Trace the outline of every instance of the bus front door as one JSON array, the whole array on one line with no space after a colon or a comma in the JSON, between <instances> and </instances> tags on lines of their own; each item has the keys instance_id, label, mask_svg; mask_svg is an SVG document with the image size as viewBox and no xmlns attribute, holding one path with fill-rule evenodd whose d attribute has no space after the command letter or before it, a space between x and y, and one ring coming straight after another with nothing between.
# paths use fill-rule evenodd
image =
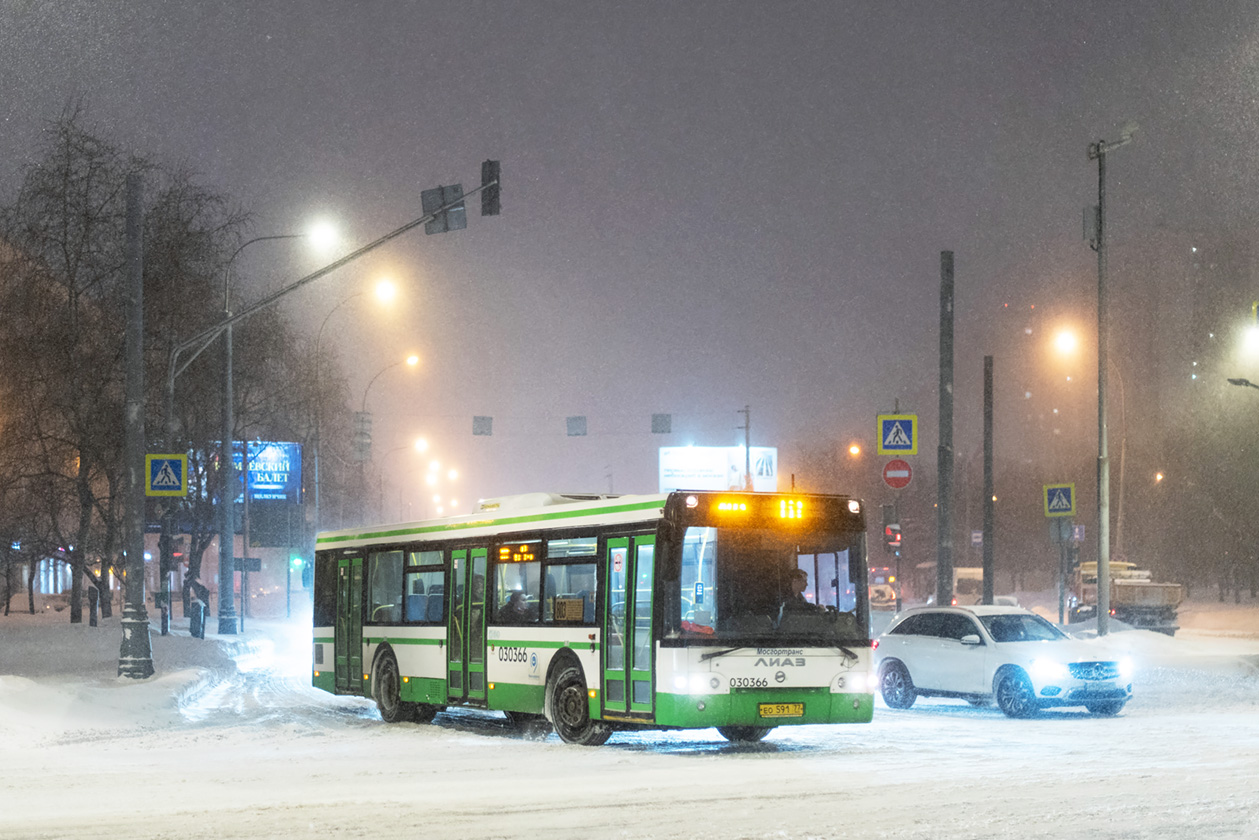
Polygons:
<instances>
[{"instance_id":1,"label":"bus front door","mask_svg":"<svg viewBox=\"0 0 1259 840\"><path fill-rule=\"evenodd\" d=\"M637 536L632 538L612 538L607 543L608 582L604 632L604 707L606 711L636 716L650 716L653 706L654 646L652 624L655 536Z\"/></svg>"},{"instance_id":2,"label":"bus front door","mask_svg":"<svg viewBox=\"0 0 1259 840\"><path fill-rule=\"evenodd\" d=\"M362 658L363 654L362 613L363 591L363 558L340 558L338 564L335 639L335 688L337 693L363 694Z\"/></svg>"},{"instance_id":3,"label":"bus front door","mask_svg":"<svg viewBox=\"0 0 1259 840\"><path fill-rule=\"evenodd\" d=\"M456 550L451 553L451 585L449 593L448 658L448 673L447 690L449 702L482 705L486 702L485 657L485 631L487 548L474 548L470 550Z\"/></svg>"}]
</instances>

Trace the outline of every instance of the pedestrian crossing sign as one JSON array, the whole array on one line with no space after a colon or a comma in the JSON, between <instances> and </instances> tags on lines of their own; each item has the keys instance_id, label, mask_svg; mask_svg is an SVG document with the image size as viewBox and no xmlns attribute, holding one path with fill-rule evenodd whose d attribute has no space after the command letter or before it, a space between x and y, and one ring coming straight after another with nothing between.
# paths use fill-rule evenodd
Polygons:
<instances>
[{"instance_id":1,"label":"pedestrian crossing sign","mask_svg":"<svg viewBox=\"0 0 1259 840\"><path fill-rule=\"evenodd\" d=\"M917 415L907 414L888 414L877 416L877 428L878 440L877 453L881 455L916 455L918 450Z\"/></svg>"},{"instance_id":2,"label":"pedestrian crossing sign","mask_svg":"<svg viewBox=\"0 0 1259 840\"><path fill-rule=\"evenodd\" d=\"M146 496L186 496L188 491L187 454L146 454Z\"/></svg>"},{"instance_id":3,"label":"pedestrian crossing sign","mask_svg":"<svg viewBox=\"0 0 1259 840\"><path fill-rule=\"evenodd\" d=\"M1046 517L1069 517L1074 516L1076 512L1074 491L1075 487L1074 483L1067 484L1053 484L1043 485L1044 495L1044 508Z\"/></svg>"}]
</instances>

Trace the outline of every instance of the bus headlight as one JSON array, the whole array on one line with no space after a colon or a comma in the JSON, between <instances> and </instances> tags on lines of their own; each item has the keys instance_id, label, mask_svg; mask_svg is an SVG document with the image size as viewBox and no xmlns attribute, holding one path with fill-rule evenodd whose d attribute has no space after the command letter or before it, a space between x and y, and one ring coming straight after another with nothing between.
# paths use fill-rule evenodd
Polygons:
<instances>
[{"instance_id":1,"label":"bus headlight","mask_svg":"<svg viewBox=\"0 0 1259 840\"><path fill-rule=\"evenodd\" d=\"M878 680L875 674L865 671L850 671L839 674L832 683L831 690L835 693L873 693L877 686Z\"/></svg>"}]
</instances>

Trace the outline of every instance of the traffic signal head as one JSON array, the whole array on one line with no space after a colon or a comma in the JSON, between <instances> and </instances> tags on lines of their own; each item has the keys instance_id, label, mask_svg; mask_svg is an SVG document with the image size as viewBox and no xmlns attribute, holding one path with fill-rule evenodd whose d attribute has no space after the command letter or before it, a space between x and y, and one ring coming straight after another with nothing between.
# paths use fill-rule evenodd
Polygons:
<instances>
[{"instance_id":1,"label":"traffic signal head","mask_svg":"<svg viewBox=\"0 0 1259 840\"><path fill-rule=\"evenodd\" d=\"M883 530L885 551L890 554L899 551L901 544L901 529L896 516L894 505L882 505Z\"/></svg>"},{"instance_id":2,"label":"traffic signal head","mask_svg":"<svg viewBox=\"0 0 1259 840\"><path fill-rule=\"evenodd\" d=\"M482 205L481 212L482 216L498 215L501 209L500 200L500 162L496 160L487 160L482 163Z\"/></svg>"}]
</instances>

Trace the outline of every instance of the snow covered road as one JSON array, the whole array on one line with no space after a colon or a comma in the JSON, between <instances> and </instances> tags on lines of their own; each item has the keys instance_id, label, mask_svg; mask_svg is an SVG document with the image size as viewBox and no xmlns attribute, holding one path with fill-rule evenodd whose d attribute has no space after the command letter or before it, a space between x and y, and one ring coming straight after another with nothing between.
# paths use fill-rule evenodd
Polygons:
<instances>
[{"instance_id":1,"label":"snow covered road","mask_svg":"<svg viewBox=\"0 0 1259 840\"><path fill-rule=\"evenodd\" d=\"M732 746L714 731L617 734L605 747L588 749L519 739L498 716L466 712L442 714L434 724L383 725L368 702L329 696L308 687L305 628L256 622L247 637L230 645L237 669L220 660L173 673L163 670L158 652L171 640L154 637L159 676L140 684L109 678L0 676L0 838L173 837L326 837L531 838L545 836L638 838L983 837L1054 838L1084 833L1093 838L1259 836L1259 674L1259 639L1220 637L1170 640L1142 633L1126 639L1143 661L1133 701L1119 718L1105 719L1066 709L1023 722L954 701L924 701L902 713L879 706L870 726L779 728L762 745Z\"/></svg>"}]
</instances>

